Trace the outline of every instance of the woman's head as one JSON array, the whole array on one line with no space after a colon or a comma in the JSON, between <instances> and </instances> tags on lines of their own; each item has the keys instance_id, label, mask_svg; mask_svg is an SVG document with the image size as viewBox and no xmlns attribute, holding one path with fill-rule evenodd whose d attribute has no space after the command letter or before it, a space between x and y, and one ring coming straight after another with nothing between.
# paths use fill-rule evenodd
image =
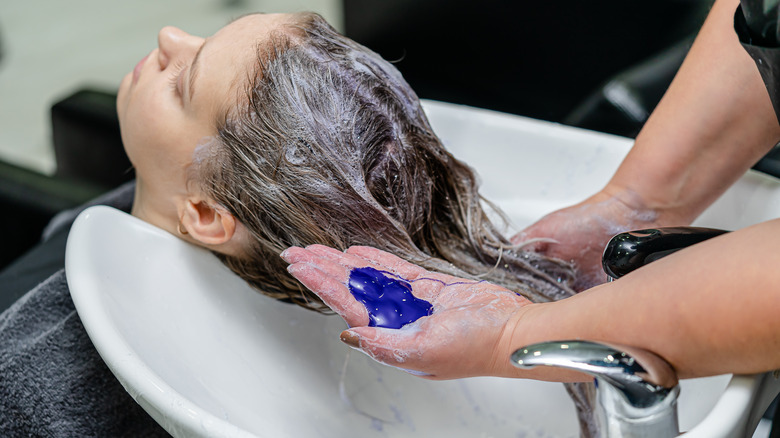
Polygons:
<instances>
[{"instance_id":1,"label":"woman's head","mask_svg":"<svg viewBox=\"0 0 780 438\"><path fill-rule=\"evenodd\" d=\"M319 308L317 300L288 275L279 253L289 246L319 243L343 249L351 245L368 245L385 249L426 267L463 276L489 273L488 278L526 293L537 300L568 292L549 277L570 278L567 268L549 260L503 251L508 242L493 228L482 209L473 172L449 154L432 131L417 98L396 69L373 52L338 34L316 14L296 14L275 19L273 28L257 28L258 37L248 30L252 60L237 60L213 91L225 93L224 101L216 100L215 115L209 130L193 130L186 139L191 155L182 154L186 169L179 204L168 217L170 231L180 219L188 238L212 247L231 269L262 291L276 297L287 297L301 304ZM243 18L213 37L214 41L236 24L251 26L263 24ZM143 187L136 202L145 203Z\"/></svg>"},{"instance_id":2,"label":"woman's head","mask_svg":"<svg viewBox=\"0 0 780 438\"><path fill-rule=\"evenodd\" d=\"M135 168L138 182L134 214L169 231L175 232L177 223L189 204L198 206L202 198L187 187L187 173L195 148L216 135L218 122L223 120L227 111L236 106L237 96L243 93L247 80L247 72L255 69L257 48L270 42L271 34L291 18L281 14L256 14L240 18L207 39L193 36L173 27L162 28L158 36L158 47L138 63L134 70L125 77L120 86L117 105L125 148ZM212 244L220 239L211 236Z\"/></svg>"}]
</instances>

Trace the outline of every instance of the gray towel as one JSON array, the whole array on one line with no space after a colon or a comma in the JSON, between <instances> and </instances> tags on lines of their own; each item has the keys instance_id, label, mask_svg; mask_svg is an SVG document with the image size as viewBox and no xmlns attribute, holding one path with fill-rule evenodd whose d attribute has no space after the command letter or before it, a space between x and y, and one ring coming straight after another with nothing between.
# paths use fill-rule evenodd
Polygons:
<instances>
[{"instance_id":1,"label":"gray towel","mask_svg":"<svg viewBox=\"0 0 780 438\"><path fill-rule=\"evenodd\" d=\"M64 270L61 269L25 295L0 315L0 437L164 437L168 434L132 400L101 359L84 330L71 299ZM89 205L102 204L128 209L132 201L133 185L127 185ZM69 227L75 217L85 206L61 216L58 226Z\"/></svg>"},{"instance_id":2,"label":"gray towel","mask_svg":"<svg viewBox=\"0 0 780 438\"><path fill-rule=\"evenodd\" d=\"M85 332L69 294L64 270L61 270L27 294L0 316L0 437L155 437L168 435L130 397L104 364Z\"/></svg>"}]
</instances>

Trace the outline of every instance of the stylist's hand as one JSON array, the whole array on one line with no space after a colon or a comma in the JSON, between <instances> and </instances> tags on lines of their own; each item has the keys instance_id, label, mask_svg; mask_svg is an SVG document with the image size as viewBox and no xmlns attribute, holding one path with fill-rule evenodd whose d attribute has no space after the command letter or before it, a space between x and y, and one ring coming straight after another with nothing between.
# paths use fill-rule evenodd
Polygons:
<instances>
[{"instance_id":1,"label":"stylist's hand","mask_svg":"<svg viewBox=\"0 0 780 438\"><path fill-rule=\"evenodd\" d=\"M489 283L463 279L443 274L430 272L388 253L369 247L352 247L344 253L324 246L313 245L306 248L292 247L282 253L282 258L291 264L288 268L289 272L316 294L329 306L346 320L351 328L342 332L341 339L346 343L364 352L378 361L434 379L448 379L481 375L509 376L515 372L509 361L511 352L500 348L505 333L512 333L507 328L520 309L530 304L528 300L506 289ZM399 329L368 327L368 314L363 304L355 300L346 286L351 269L366 266L393 273L411 282L414 295L430 302L434 307L433 313Z\"/></svg>"},{"instance_id":2,"label":"stylist's hand","mask_svg":"<svg viewBox=\"0 0 780 438\"><path fill-rule=\"evenodd\" d=\"M616 234L627 231L661 226L654 211L636 208L616 197L602 191L582 202L573 206L550 213L512 238L513 243L534 242L527 247L540 253L574 263L577 269L577 277L574 288L580 291L605 282L607 278L602 268L601 260L604 249L609 240Z\"/></svg>"}]
</instances>

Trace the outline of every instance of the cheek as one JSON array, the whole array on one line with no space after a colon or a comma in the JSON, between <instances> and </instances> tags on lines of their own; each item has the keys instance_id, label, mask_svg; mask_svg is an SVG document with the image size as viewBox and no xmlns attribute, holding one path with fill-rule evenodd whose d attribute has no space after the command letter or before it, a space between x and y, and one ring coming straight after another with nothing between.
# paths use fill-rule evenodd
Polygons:
<instances>
[{"instance_id":1,"label":"cheek","mask_svg":"<svg viewBox=\"0 0 780 438\"><path fill-rule=\"evenodd\" d=\"M154 161L154 151L160 148L155 144L157 139L155 135L156 127L154 118L149 118L146 113L137 111L131 106L125 108L124 114L120 118L121 137L127 154L134 167L138 170L144 167L145 161Z\"/></svg>"},{"instance_id":2,"label":"cheek","mask_svg":"<svg viewBox=\"0 0 780 438\"><path fill-rule=\"evenodd\" d=\"M136 176L151 182L180 182L186 168L190 164L194 150L200 139L210 134L206 128L205 121L188 114L172 97L165 94L168 90L163 87L155 87L150 84L137 84L128 86L120 88L117 101L122 140L127 154L136 171Z\"/></svg>"},{"instance_id":3,"label":"cheek","mask_svg":"<svg viewBox=\"0 0 780 438\"><path fill-rule=\"evenodd\" d=\"M122 140L126 151L131 162L138 170L142 169L146 163L150 164L162 158L162 154L168 149L165 145L173 134L175 126L175 112L156 96L154 92L141 89L130 89L123 93L121 87L118 96L118 110Z\"/></svg>"}]
</instances>

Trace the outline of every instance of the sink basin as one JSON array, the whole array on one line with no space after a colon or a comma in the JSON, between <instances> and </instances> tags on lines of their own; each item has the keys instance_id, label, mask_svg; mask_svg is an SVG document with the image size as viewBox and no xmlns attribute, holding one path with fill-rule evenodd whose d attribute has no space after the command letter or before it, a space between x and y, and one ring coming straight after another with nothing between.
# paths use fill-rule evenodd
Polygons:
<instances>
[{"instance_id":1,"label":"sink basin","mask_svg":"<svg viewBox=\"0 0 780 438\"><path fill-rule=\"evenodd\" d=\"M266 437L423 437L438 436L461 437L578 437L574 407L560 384L497 378L475 378L441 382L427 381L377 363L341 344L337 334L346 326L338 317L323 315L265 297L249 288L209 253L120 211L99 205L82 212L73 227L67 244L66 269L71 293L81 320L102 358L134 399L173 436ZM579 201L604 185L631 146L631 140L493 112L426 100L424 105L437 132L453 154L471 164L483 178L483 194L505 210L515 229L519 229L552 210ZM680 429L692 431L687 436L741 436L752 422L747 420L755 403L760 376L720 376L681 382ZM780 215L780 182L751 171L699 219L697 225L734 229Z\"/></svg>"}]
</instances>

